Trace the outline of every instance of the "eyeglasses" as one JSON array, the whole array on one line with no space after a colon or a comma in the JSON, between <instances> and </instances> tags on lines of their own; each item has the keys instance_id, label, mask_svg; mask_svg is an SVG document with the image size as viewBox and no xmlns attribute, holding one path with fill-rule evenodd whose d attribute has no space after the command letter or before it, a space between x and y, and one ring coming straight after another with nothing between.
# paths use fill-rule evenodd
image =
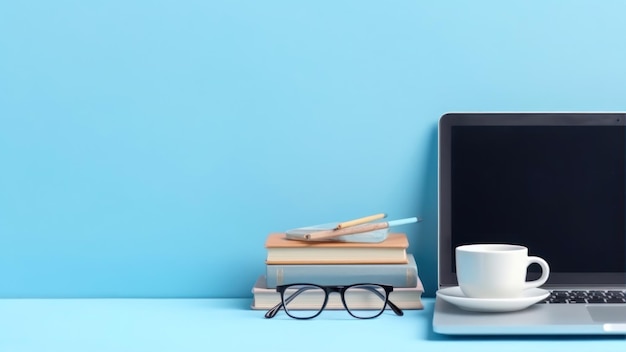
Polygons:
<instances>
[{"instance_id":1,"label":"eyeglasses","mask_svg":"<svg viewBox=\"0 0 626 352\"><path fill-rule=\"evenodd\" d=\"M366 283L343 286L323 286L305 283L297 283L299 284L281 285L276 287L276 291L281 294L281 302L272 308L265 314L265 318L273 318L282 307L288 316L297 319L310 319L319 315L328 303L329 294L335 292L340 294L343 305L347 312L355 318L368 319L380 316L388 305L397 316L403 316L403 311L389 300L389 295L393 290L393 286Z\"/></svg>"}]
</instances>

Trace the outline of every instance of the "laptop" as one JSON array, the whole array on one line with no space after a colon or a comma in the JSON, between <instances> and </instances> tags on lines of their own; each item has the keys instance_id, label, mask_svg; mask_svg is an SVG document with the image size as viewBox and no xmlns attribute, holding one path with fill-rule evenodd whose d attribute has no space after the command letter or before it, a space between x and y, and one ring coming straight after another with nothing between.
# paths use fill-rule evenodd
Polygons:
<instances>
[{"instance_id":1,"label":"laptop","mask_svg":"<svg viewBox=\"0 0 626 352\"><path fill-rule=\"evenodd\" d=\"M439 120L439 217L438 240L438 292L457 286L454 255L456 246L473 243L509 243L528 246L529 255L544 258L550 265L550 278L540 289L547 291L546 297L523 308L516 307L498 312L487 312L451 302L436 295L432 329L439 334L462 335L513 335L626 334L626 113L600 112L542 112L494 113L446 113ZM536 265L530 265L527 280L536 279L542 270ZM482 305L494 304L494 300L476 302Z\"/></svg>"}]
</instances>

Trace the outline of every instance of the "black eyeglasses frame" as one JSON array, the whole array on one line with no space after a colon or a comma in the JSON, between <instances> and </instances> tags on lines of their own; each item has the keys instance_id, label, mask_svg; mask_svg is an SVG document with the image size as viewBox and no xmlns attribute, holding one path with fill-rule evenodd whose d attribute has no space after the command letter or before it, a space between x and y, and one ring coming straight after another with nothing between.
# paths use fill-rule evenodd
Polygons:
<instances>
[{"instance_id":1,"label":"black eyeglasses frame","mask_svg":"<svg viewBox=\"0 0 626 352\"><path fill-rule=\"evenodd\" d=\"M292 284L280 285L276 287L276 291L281 295L281 302L266 312L265 318L273 318L282 307L284 309L286 314L292 318L302 320L311 319L319 316L326 307L330 293L339 293L341 298L342 303L346 311L355 318L362 319L371 319L380 316L385 310L388 305L394 313L399 316L404 316L403 312L399 307L389 300L390 293L393 292L393 286L373 283L360 283L348 285L320 285L308 283L294 283ZM317 313L308 317L302 317L291 315L289 309L285 308L289 301L285 302L285 298L284 294L289 288L294 286L310 286L318 288L325 292L324 302ZM385 291L384 304L379 312L373 316L365 317L355 315L349 308L345 299L345 291L356 286L376 286L381 288ZM300 293L297 293L287 298L287 300L295 298ZM372 290L377 294L382 294L376 290Z\"/></svg>"}]
</instances>

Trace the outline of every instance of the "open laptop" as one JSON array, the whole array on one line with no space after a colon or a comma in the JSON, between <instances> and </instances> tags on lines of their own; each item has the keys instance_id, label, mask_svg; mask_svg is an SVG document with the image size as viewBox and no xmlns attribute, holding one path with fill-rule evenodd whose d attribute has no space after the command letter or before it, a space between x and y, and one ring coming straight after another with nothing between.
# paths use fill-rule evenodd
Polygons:
<instances>
[{"instance_id":1,"label":"open laptop","mask_svg":"<svg viewBox=\"0 0 626 352\"><path fill-rule=\"evenodd\" d=\"M438 271L439 291L457 285L454 254L456 245L473 243L510 243L528 246L530 255L545 258L550 266L550 278L541 288L550 292L550 297L517 311L495 313L468 311L437 296L432 326L436 333L469 335L570 334L626 334L626 173L626 113L561 113L448 113L441 117L439 124L439 216ZM527 280L535 279L541 270L530 265Z\"/></svg>"}]
</instances>

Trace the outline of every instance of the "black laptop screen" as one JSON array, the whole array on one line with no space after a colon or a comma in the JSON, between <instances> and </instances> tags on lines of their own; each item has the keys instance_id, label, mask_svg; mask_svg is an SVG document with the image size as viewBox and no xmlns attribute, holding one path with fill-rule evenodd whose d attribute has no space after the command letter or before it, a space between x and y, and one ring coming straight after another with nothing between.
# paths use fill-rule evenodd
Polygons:
<instances>
[{"instance_id":1,"label":"black laptop screen","mask_svg":"<svg viewBox=\"0 0 626 352\"><path fill-rule=\"evenodd\" d=\"M555 272L620 272L624 271L625 225L625 201L624 132L621 127L593 126L518 126L514 127L494 126L458 126L452 128L452 241L454 245L476 242L508 242L526 244L534 254L546 258Z\"/></svg>"},{"instance_id":2,"label":"black laptop screen","mask_svg":"<svg viewBox=\"0 0 626 352\"><path fill-rule=\"evenodd\" d=\"M623 125L575 126L545 125L512 126L470 125L449 126L447 141L447 183L445 217L449 222L444 229L450 232L449 252L462 243L516 243L529 247L530 255L537 255L547 260L554 275L574 273L596 273L610 277L613 273L618 274L609 281L624 281L626 257L626 131ZM454 271L454 256L450 268Z\"/></svg>"}]
</instances>

